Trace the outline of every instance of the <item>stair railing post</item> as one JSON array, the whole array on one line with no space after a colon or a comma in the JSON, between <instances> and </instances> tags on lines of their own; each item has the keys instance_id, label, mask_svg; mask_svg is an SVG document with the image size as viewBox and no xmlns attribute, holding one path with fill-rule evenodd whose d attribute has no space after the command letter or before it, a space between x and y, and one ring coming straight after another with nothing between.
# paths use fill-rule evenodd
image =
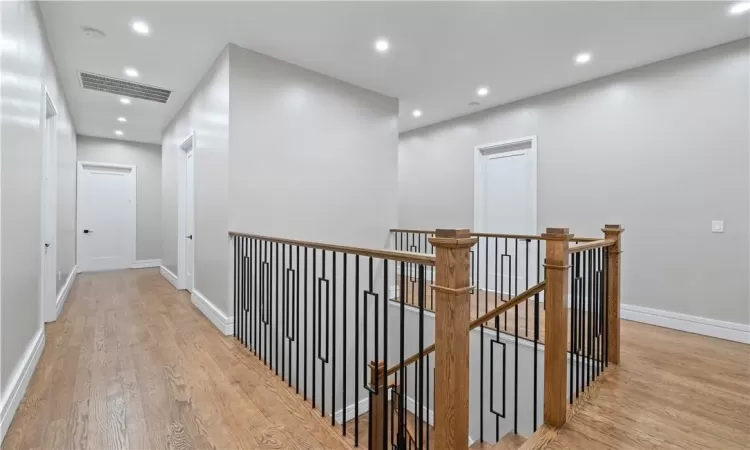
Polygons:
<instances>
[{"instance_id":1,"label":"stair railing post","mask_svg":"<svg viewBox=\"0 0 750 450\"><path fill-rule=\"evenodd\" d=\"M617 241L609 248L607 264L607 283L608 303L607 310L608 346L607 351L608 361L615 364L619 364L620 358L620 275L621 245L621 235L624 230L620 225L612 225L608 224L602 229L606 239L611 239Z\"/></svg>"},{"instance_id":2,"label":"stair railing post","mask_svg":"<svg viewBox=\"0 0 750 450\"><path fill-rule=\"evenodd\" d=\"M561 427L566 423L567 401L566 393L567 375L568 305L569 241L572 236L567 228L547 228L542 236L546 241L546 256L545 261L546 277L545 310L544 394L544 424L553 427Z\"/></svg>"},{"instance_id":3,"label":"stair railing post","mask_svg":"<svg viewBox=\"0 0 750 450\"><path fill-rule=\"evenodd\" d=\"M379 450L387 448L383 438L383 434L382 430L386 427L385 412L383 401L383 396L387 395L387 382L385 365L384 361L373 361L369 364L372 387L376 389L377 394L372 394L369 408L371 412L369 429L370 441L370 448ZM374 385L377 379L377 386Z\"/></svg>"},{"instance_id":4,"label":"stair railing post","mask_svg":"<svg viewBox=\"0 0 750 450\"><path fill-rule=\"evenodd\" d=\"M477 242L477 238L472 238L468 229L438 229L429 241L435 249L435 276L433 287L435 294L435 434L436 448L448 450L464 450L468 448L469 414L469 354L470 298L470 249Z\"/></svg>"}]
</instances>

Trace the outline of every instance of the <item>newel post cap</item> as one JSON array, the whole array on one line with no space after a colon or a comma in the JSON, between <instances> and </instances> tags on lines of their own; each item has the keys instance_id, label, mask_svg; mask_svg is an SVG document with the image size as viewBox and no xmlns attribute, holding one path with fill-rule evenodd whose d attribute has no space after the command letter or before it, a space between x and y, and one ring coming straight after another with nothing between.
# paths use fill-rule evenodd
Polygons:
<instances>
[{"instance_id":1,"label":"newel post cap","mask_svg":"<svg viewBox=\"0 0 750 450\"><path fill-rule=\"evenodd\" d=\"M478 239L474 237L471 237L471 233L469 229L437 229L433 237L428 240L433 246L438 247L454 248L463 247L471 247L476 243Z\"/></svg>"},{"instance_id":2,"label":"newel post cap","mask_svg":"<svg viewBox=\"0 0 750 450\"><path fill-rule=\"evenodd\" d=\"M565 241L569 240L574 236L569 232L569 228L547 228L545 232L541 236L546 240L556 240Z\"/></svg>"},{"instance_id":3,"label":"newel post cap","mask_svg":"<svg viewBox=\"0 0 750 450\"><path fill-rule=\"evenodd\" d=\"M618 235L625 231L626 230L620 226L622 225L616 224L606 224L602 230L605 234L606 235Z\"/></svg>"}]
</instances>

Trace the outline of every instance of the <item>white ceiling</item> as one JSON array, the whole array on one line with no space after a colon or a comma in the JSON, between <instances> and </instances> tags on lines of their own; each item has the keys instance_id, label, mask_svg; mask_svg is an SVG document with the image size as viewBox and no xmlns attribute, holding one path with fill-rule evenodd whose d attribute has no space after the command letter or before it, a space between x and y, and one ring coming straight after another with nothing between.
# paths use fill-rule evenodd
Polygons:
<instances>
[{"instance_id":1,"label":"white ceiling","mask_svg":"<svg viewBox=\"0 0 750 450\"><path fill-rule=\"evenodd\" d=\"M127 140L160 143L162 131L182 105L228 41L399 99L401 103L400 129L404 131L681 54L750 36L750 14L738 17L727 15L728 2L703 2L480 2L476 3L388 2L289 3L191 2L42 2L41 7L47 33L79 134L114 138L113 129L121 128ZM81 89L77 73L82 70L125 79L123 67L131 66L140 70L140 82L174 90L167 105L133 99L131 106L120 105L117 96ZM128 23L139 18L150 24L151 34L145 38L132 32ZM387 37L392 47L386 55L374 52L373 43L377 37ZM572 62L576 53L584 50L594 54L591 63L579 67ZM81 31L85 25L105 32L105 39L91 39ZM491 93L480 100L474 92L479 85L489 86ZM417 120L410 113L416 107L425 113ZM129 119L125 125L115 121L121 114ZM481 107L468 107L469 101L481 101Z\"/></svg>"}]
</instances>

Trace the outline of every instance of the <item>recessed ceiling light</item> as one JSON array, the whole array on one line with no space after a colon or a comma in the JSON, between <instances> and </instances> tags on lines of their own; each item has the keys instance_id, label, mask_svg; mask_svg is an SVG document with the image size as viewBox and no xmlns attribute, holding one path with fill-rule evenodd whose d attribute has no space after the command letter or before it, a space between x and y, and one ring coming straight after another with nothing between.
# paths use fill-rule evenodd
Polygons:
<instances>
[{"instance_id":1,"label":"recessed ceiling light","mask_svg":"<svg viewBox=\"0 0 750 450\"><path fill-rule=\"evenodd\" d=\"M121 97L120 100L121 103L126 105L131 103L131 101L130 99L125 97Z\"/></svg>"},{"instance_id":2,"label":"recessed ceiling light","mask_svg":"<svg viewBox=\"0 0 750 450\"><path fill-rule=\"evenodd\" d=\"M489 89L486 87L479 87L477 90L477 95L480 96L485 96L489 93Z\"/></svg>"},{"instance_id":3,"label":"recessed ceiling light","mask_svg":"<svg viewBox=\"0 0 750 450\"><path fill-rule=\"evenodd\" d=\"M414 111L413 109L412 115L416 118L417 118L422 116L422 111L419 109L415 109Z\"/></svg>"},{"instance_id":4,"label":"recessed ceiling light","mask_svg":"<svg viewBox=\"0 0 750 450\"><path fill-rule=\"evenodd\" d=\"M127 122L127 119L124 117L119 117L118 116L117 121L122 122Z\"/></svg>"},{"instance_id":5,"label":"recessed ceiling light","mask_svg":"<svg viewBox=\"0 0 750 450\"><path fill-rule=\"evenodd\" d=\"M137 33L144 35L148 35L149 33L149 25L142 21L136 20L131 23L131 28Z\"/></svg>"},{"instance_id":6,"label":"recessed ceiling light","mask_svg":"<svg viewBox=\"0 0 750 450\"><path fill-rule=\"evenodd\" d=\"M575 62L578 64L584 64L588 63L591 59L591 54L586 52L582 52L584 53L579 53L575 58Z\"/></svg>"},{"instance_id":7,"label":"recessed ceiling light","mask_svg":"<svg viewBox=\"0 0 750 450\"><path fill-rule=\"evenodd\" d=\"M739 2L734 4L730 7L729 12L732 15L740 15L750 11L750 2Z\"/></svg>"},{"instance_id":8,"label":"recessed ceiling light","mask_svg":"<svg viewBox=\"0 0 750 450\"><path fill-rule=\"evenodd\" d=\"M388 51L390 46L388 41L385 39L380 39L376 40L374 46L377 51L383 53Z\"/></svg>"},{"instance_id":9,"label":"recessed ceiling light","mask_svg":"<svg viewBox=\"0 0 750 450\"><path fill-rule=\"evenodd\" d=\"M137 77L139 76L139 72L134 68L130 67L125 67L124 72L127 76L132 77Z\"/></svg>"},{"instance_id":10,"label":"recessed ceiling light","mask_svg":"<svg viewBox=\"0 0 750 450\"><path fill-rule=\"evenodd\" d=\"M123 131L119 130L116 130L114 131L115 135L120 136L122 136L124 134Z\"/></svg>"}]
</instances>

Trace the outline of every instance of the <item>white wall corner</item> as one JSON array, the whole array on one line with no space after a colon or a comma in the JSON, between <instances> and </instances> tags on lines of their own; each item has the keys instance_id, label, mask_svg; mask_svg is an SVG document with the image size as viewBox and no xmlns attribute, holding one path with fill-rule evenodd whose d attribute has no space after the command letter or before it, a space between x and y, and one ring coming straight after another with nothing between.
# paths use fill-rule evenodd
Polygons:
<instances>
[{"instance_id":1,"label":"white wall corner","mask_svg":"<svg viewBox=\"0 0 750 450\"><path fill-rule=\"evenodd\" d=\"M750 344L750 325L734 323L701 317L627 304L621 304L621 319L630 320L668 328L742 343Z\"/></svg>"},{"instance_id":2,"label":"white wall corner","mask_svg":"<svg viewBox=\"0 0 750 450\"><path fill-rule=\"evenodd\" d=\"M191 296L191 301L216 328L225 335L232 335L234 331L234 318L225 315L210 301L195 288Z\"/></svg>"},{"instance_id":3,"label":"white wall corner","mask_svg":"<svg viewBox=\"0 0 750 450\"><path fill-rule=\"evenodd\" d=\"M70 290L75 280L76 276L78 272L78 267L76 264L71 271L61 291L58 295L56 301L56 310L55 321L61 313L68 296Z\"/></svg>"},{"instance_id":4,"label":"white wall corner","mask_svg":"<svg viewBox=\"0 0 750 450\"><path fill-rule=\"evenodd\" d=\"M7 389L3 394L0 404L0 443L3 439L25 394L32 376L43 351L45 343L45 339L44 328L41 328L30 342L27 347L21 359L17 364L12 373L9 379Z\"/></svg>"},{"instance_id":5,"label":"white wall corner","mask_svg":"<svg viewBox=\"0 0 750 450\"><path fill-rule=\"evenodd\" d=\"M161 267L161 260L159 259L151 259L149 260L136 260L131 266L132 269L147 268L157 267Z\"/></svg>"},{"instance_id":6,"label":"white wall corner","mask_svg":"<svg viewBox=\"0 0 750 450\"><path fill-rule=\"evenodd\" d=\"M160 271L161 275L169 281L175 288L176 289L180 290L178 279L176 275L164 266L160 266Z\"/></svg>"}]
</instances>

